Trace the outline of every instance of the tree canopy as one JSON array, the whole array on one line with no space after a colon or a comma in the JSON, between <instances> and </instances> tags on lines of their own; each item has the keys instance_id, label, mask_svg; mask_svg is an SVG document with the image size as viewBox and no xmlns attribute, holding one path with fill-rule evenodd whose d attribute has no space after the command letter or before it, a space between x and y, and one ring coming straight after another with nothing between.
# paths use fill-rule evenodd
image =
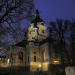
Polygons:
<instances>
[{"instance_id":1,"label":"tree canopy","mask_svg":"<svg viewBox=\"0 0 75 75\"><path fill-rule=\"evenodd\" d=\"M10 43L12 40L13 44L14 42L19 40L23 38L21 37L20 37L23 32L22 31L20 26L20 22L24 19L31 20L33 12L34 7L34 3L32 2L35 0L0 0L0 43L2 44L3 43L4 45L6 40L6 43Z\"/></svg>"}]
</instances>

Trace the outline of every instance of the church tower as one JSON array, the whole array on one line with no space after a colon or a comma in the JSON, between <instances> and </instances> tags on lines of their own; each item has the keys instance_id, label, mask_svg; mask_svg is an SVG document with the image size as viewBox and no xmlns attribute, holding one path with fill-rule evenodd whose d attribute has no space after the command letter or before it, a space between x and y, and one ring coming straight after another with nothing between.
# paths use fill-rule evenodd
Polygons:
<instances>
[{"instance_id":1,"label":"church tower","mask_svg":"<svg viewBox=\"0 0 75 75\"><path fill-rule=\"evenodd\" d=\"M28 26L27 39L27 47L26 45L27 51L28 63L30 67L30 70L33 71L41 70L42 71L47 71L48 70L49 60L48 48L49 50L48 45L48 39L47 41L48 37L48 30L44 21L40 18L40 15L37 9L36 11L35 18L33 19L29 27Z\"/></svg>"}]
</instances>

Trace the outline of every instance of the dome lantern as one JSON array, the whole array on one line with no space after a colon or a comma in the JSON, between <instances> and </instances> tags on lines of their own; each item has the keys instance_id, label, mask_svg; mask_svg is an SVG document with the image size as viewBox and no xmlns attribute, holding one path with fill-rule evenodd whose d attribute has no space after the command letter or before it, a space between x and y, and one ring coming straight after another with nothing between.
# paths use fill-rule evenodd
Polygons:
<instances>
[{"instance_id":1,"label":"dome lantern","mask_svg":"<svg viewBox=\"0 0 75 75\"><path fill-rule=\"evenodd\" d=\"M42 22L44 22L41 18L38 10L36 10L35 17L31 22L32 23L34 23L34 27L37 27L37 23Z\"/></svg>"}]
</instances>

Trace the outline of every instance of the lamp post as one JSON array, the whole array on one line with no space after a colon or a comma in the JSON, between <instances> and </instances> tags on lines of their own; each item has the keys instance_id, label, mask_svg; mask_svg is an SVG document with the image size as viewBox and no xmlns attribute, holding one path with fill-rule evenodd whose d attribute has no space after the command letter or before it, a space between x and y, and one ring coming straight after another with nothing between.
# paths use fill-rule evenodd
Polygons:
<instances>
[{"instance_id":1,"label":"lamp post","mask_svg":"<svg viewBox=\"0 0 75 75\"><path fill-rule=\"evenodd\" d=\"M38 65L39 71L41 71L41 67L42 67L41 63Z\"/></svg>"},{"instance_id":2,"label":"lamp post","mask_svg":"<svg viewBox=\"0 0 75 75\"><path fill-rule=\"evenodd\" d=\"M41 72L41 68L42 66L40 62L38 65L38 75L42 75L39 73Z\"/></svg>"}]
</instances>

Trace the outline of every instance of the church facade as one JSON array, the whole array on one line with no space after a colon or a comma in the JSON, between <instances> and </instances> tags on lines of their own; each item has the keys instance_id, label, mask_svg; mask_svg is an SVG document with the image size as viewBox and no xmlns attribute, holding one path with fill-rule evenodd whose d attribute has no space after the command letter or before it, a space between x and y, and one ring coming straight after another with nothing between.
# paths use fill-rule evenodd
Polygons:
<instances>
[{"instance_id":1,"label":"church facade","mask_svg":"<svg viewBox=\"0 0 75 75\"><path fill-rule=\"evenodd\" d=\"M40 18L40 14L39 14L38 10L36 10L36 14L35 17L31 22L28 28L25 42L24 44L23 42L24 46L23 47L18 45L16 46L11 46L8 48L7 57L8 66L29 66L31 72L32 71L38 71L36 70L48 71L50 59L49 50L48 36L49 36L47 27L44 21Z\"/></svg>"}]
</instances>

